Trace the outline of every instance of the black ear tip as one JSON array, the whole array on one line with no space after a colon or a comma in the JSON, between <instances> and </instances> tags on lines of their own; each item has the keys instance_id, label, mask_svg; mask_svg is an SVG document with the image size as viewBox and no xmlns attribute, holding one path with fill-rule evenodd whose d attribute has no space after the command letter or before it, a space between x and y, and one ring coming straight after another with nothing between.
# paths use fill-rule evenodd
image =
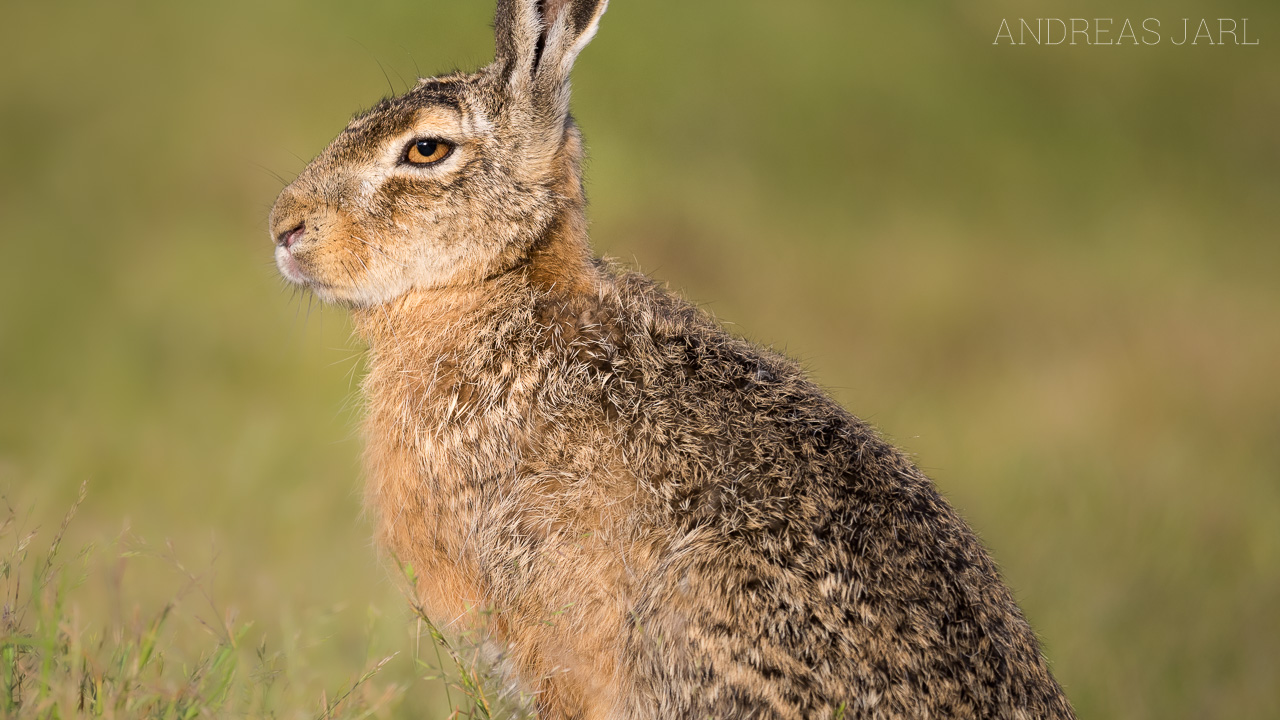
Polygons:
<instances>
[{"instance_id":1,"label":"black ear tip","mask_svg":"<svg viewBox=\"0 0 1280 720\"><path fill-rule=\"evenodd\" d=\"M573 14L571 18L574 29L577 33L585 32L597 18L599 14L607 4L608 0L577 0L573 5Z\"/></svg>"},{"instance_id":2,"label":"black ear tip","mask_svg":"<svg viewBox=\"0 0 1280 720\"><path fill-rule=\"evenodd\" d=\"M554 66L560 69L570 63L594 33L595 27L609 0L498 0L494 26L496 38L494 67L500 69L507 78L515 68L528 68L536 78L543 64L545 52L553 51L558 54ZM555 24L562 23L568 37L558 36L553 48L547 47Z\"/></svg>"},{"instance_id":3,"label":"black ear tip","mask_svg":"<svg viewBox=\"0 0 1280 720\"><path fill-rule=\"evenodd\" d=\"M608 0L536 0L540 17L548 24L566 10L569 14L570 26L574 33L580 34L589 28L598 14L602 6L606 4Z\"/></svg>"}]
</instances>

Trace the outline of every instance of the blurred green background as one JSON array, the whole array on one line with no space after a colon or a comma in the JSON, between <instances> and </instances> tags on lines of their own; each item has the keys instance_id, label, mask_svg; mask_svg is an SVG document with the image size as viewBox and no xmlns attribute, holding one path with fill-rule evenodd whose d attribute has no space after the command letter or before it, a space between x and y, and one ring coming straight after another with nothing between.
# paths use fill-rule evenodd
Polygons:
<instances>
[{"instance_id":1,"label":"blurred green background","mask_svg":"<svg viewBox=\"0 0 1280 720\"><path fill-rule=\"evenodd\" d=\"M891 3L838 0L615 0L575 76L575 109L591 151L587 174L596 247L668 281L745 334L798 356L843 403L908 448L989 544L1042 638L1056 673L1083 718L1235 718L1280 716L1280 160L1280 3L1252 2ZM307 655L318 674L358 673L373 645L392 653L409 643L403 601L376 558L360 507L356 386L362 359L344 314L282 289L264 223L276 191L359 110L418 75L478 66L492 57L488 0L332 2L1 2L0 17L0 491L54 524L83 479L91 490L75 529L82 540L110 539L123 528L213 572L211 593L280 644L298 619L323 614L326 628ZM1247 17L1256 47L993 47L1001 18L1048 17L1160 18L1170 32L1186 17ZM141 562L123 594L143 606L174 591L172 572Z\"/></svg>"}]
</instances>

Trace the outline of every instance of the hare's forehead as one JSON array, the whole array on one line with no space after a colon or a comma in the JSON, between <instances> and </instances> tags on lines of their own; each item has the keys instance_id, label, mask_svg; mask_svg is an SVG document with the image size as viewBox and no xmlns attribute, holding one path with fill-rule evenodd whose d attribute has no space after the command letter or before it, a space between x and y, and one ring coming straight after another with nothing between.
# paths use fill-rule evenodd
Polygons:
<instances>
[{"instance_id":1,"label":"hare's forehead","mask_svg":"<svg viewBox=\"0 0 1280 720\"><path fill-rule=\"evenodd\" d=\"M372 148L387 142L398 142L413 137L434 137L458 142L488 133L493 126L481 104L457 92L442 92L420 87L403 96L385 101L352 120L339 138L345 145Z\"/></svg>"}]
</instances>

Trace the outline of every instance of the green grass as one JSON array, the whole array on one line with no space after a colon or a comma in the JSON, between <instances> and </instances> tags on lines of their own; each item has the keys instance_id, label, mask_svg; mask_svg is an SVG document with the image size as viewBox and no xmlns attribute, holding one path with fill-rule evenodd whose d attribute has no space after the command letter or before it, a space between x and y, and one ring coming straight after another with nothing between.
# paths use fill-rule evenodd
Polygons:
<instances>
[{"instance_id":1,"label":"green grass","mask_svg":"<svg viewBox=\"0 0 1280 720\"><path fill-rule=\"evenodd\" d=\"M1280 7L1270 0L1230 1L1213 14L1248 18L1263 44L1255 48L993 48L998 20L1032 11L992 0L945 6L808 0L787 4L616 0L575 78L575 109L589 144L588 188L596 247L657 273L748 335L798 355L840 400L906 446L992 547L1082 717L1157 719L1279 716L1280 634L1280 281L1280 135L1274 122L1280 109ZM173 598L184 597L162 626L168 678L198 667L232 634L220 628L230 607L254 623L239 646L231 707L244 700L261 642L284 659L293 689L273 701L281 716L310 716L388 655L396 657L360 689L406 687L393 713L445 716L447 699L413 662L417 626L361 515L355 388L362 361L342 311L311 306L279 288L264 222L282 176L290 177L361 107L371 104L402 76L482 63L491 54L488 2L7 3L0 11L0 485L36 526L53 528L85 479L92 489L63 546L100 548L75 564L66 607L80 606L92 638L140 637ZM1036 9L1043 16L1183 18L1207 14L1201 3L1128 1ZM120 558L119 538L161 550ZM201 579L193 596L175 558Z\"/></svg>"},{"instance_id":2,"label":"green grass","mask_svg":"<svg viewBox=\"0 0 1280 720\"><path fill-rule=\"evenodd\" d=\"M67 558L66 534L87 496L84 484L74 505L52 533L25 527L27 517L0 499L0 575L3 609L0 615L0 716L17 720L77 717L176 720L229 717L334 720L417 716L434 694L443 696L440 714L453 719L511 717L522 701L495 691L497 681L479 659L479 647L466 638L449 641L413 602L412 634L399 650L380 658L372 654L378 633L370 626L364 670L338 685L330 674L310 671L318 646L325 644L333 616L315 615L293 628L280 647L273 647L266 634L208 592L208 576L189 570L170 548L158 552L124 533L105 547L86 546ZM145 607L133 596L133 583L123 582L128 568L146 559L157 563L179 581L175 593L155 607Z\"/></svg>"}]
</instances>

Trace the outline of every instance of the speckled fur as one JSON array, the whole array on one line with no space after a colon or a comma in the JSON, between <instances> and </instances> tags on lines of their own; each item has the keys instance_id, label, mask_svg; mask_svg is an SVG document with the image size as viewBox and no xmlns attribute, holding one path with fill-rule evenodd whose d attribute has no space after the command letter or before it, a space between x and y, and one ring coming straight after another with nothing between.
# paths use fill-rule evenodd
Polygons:
<instances>
[{"instance_id":1,"label":"speckled fur","mask_svg":"<svg viewBox=\"0 0 1280 720\"><path fill-rule=\"evenodd\" d=\"M359 334L370 344L366 423L369 506L378 518L380 545L416 569L418 598L440 625L487 636L545 718L634 720L668 718L1073 718L1028 625L978 540L913 463L809 381L794 362L727 333L712 318L645 278L591 257L580 177L581 139L568 113L568 71L605 10L598 0L500 0L496 25L498 58L479 73L434 78L358 117L282 194L271 216L273 236L304 227L296 245L276 248L283 272L329 300L351 306ZM406 141L439 136L457 145L449 160L429 170L397 164Z\"/></svg>"}]
</instances>

